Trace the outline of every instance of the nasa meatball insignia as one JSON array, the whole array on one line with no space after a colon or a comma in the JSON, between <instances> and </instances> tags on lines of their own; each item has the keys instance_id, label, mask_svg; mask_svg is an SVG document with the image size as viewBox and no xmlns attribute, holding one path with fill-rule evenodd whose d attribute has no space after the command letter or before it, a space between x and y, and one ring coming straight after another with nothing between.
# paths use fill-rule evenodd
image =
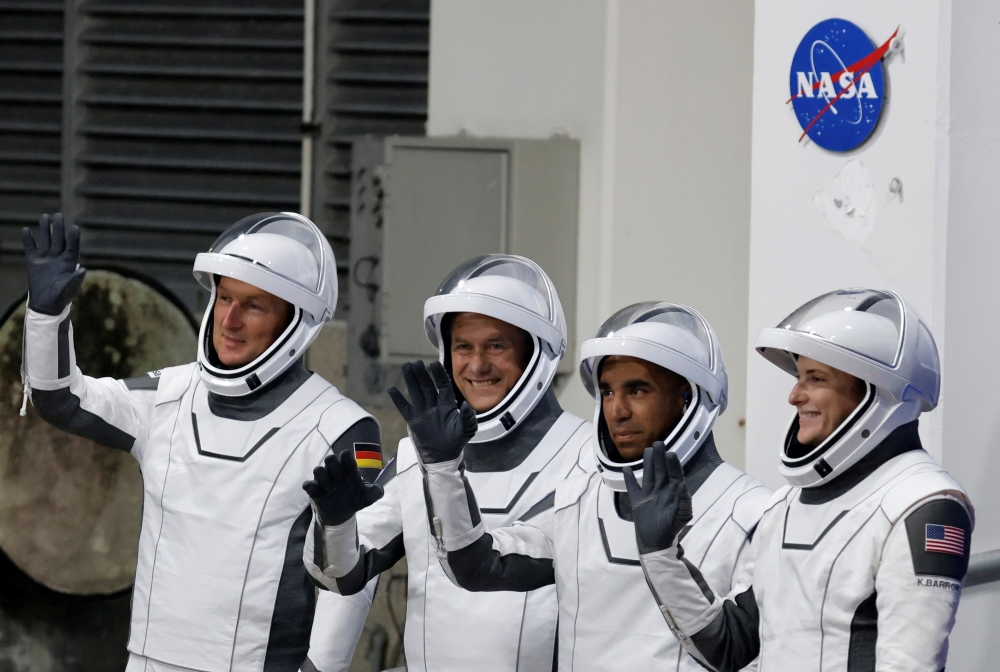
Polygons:
<instances>
[{"instance_id":1,"label":"nasa meatball insignia","mask_svg":"<svg viewBox=\"0 0 1000 672\"><path fill-rule=\"evenodd\" d=\"M885 103L886 92L883 60L901 32L899 28L879 48L857 25L842 19L829 19L816 24L804 36L794 54L790 75L790 101L802 130L799 142L807 136L819 146L830 151L845 152L860 146L870 137L879 122Z\"/></svg>"}]
</instances>

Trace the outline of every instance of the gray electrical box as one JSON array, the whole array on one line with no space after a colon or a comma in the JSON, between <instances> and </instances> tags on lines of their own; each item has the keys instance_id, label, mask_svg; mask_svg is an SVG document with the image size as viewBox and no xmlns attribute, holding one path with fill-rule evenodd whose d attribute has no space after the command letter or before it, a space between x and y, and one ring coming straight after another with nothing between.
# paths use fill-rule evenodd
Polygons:
<instances>
[{"instance_id":1,"label":"gray electrical box","mask_svg":"<svg viewBox=\"0 0 1000 672\"><path fill-rule=\"evenodd\" d=\"M559 371L570 372L574 365L576 342L574 338L579 184L579 142L565 137L545 139L496 139L461 136L432 138L398 137L356 140L352 154L350 296L348 316L348 393L370 403L386 403L384 389L395 382L399 364L416 358L429 359L437 356L423 332L423 306L451 270L472 257L493 253L519 254L533 259L550 275L560 296L569 329L567 352Z\"/></svg>"}]
</instances>

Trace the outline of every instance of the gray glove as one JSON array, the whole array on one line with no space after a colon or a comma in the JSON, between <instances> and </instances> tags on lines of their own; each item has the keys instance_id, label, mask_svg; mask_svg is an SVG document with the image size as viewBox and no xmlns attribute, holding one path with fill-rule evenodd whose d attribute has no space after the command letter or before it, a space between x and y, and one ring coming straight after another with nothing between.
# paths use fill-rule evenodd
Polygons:
<instances>
[{"instance_id":1,"label":"gray glove","mask_svg":"<svg viewBox=\"0 0 1000 672\"><path fill-rule=\"evenodd\" d=\"M475 412L465 400L459 408L449 375L440 362L435 361L430 364L430 375L421 360L402 365L402 372L412 403L410 404L397 388L391 387L388 392L393 402L407 423L410 436L424 464L447 462L458 458L465 446L475 434L478 426Z\"/></svg>"},{"instance_id":2,"label":"gray glove","mask_svg":"<svg viewBox=\"0 0 1000 672\"><path fill-rule=\"evenodd\" d=\"M79 266L80 252L80 229L74 224L65 229L62 214L58 213L53 216L42 215L34 237L28 227L22 229L23 246L28 263L29 292L28 305L34 311L52 316L59 315L79 293L86 272L85 268Z\"/></svg>"},{"instance_id":3,"label":"gray glove","mask_svg":"<svg viewBox=\"0 0 1000 672\"><path fill-rule=\"evenodd\" d=\"M644 555L669 548L678 534L693 518L692 501L684 479L683 469L675 453L668 453L663 442L655 442L652 447L645 448L643 459L642 485L640 486L631 468L626 466L623 471L631 507L639 552Z\"/></svg>"},{"instance_id":4,"label":"gray glove","mask_svg":"<svg viewBox=\"0 0 1000 672\"><path fill-rule=\"evenodd\" d=\"M314 479L304 483L302 487L314 502L325 525L339 525L349 520L354 514L380 500L385 493L381 485L365 483L358 468L355 456L351 451L345 450L340 457L331 454L325 458L323 466L319 466L314 469Z\"/></svg>"}]
</instances>

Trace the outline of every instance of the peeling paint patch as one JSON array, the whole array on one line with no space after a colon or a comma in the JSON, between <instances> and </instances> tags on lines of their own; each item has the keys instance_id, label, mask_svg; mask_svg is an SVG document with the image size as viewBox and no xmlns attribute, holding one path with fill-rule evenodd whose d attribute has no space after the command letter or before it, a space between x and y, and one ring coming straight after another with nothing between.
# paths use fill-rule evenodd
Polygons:
<instances>
[{"instance_id":1,"label":"peeling paint patch","mask_svg":"<svg viewBox=\"0 0 1000 672\"><path fill-rule=\"evenodd\" d=\"M852 159L843 166L836 176L827 179L823 187L813 195L814 205L830 225L850 243L864 244L874 228L877 210L876 195L873 178L867 167L858 159Z\"/></svg>"}]
</instances>

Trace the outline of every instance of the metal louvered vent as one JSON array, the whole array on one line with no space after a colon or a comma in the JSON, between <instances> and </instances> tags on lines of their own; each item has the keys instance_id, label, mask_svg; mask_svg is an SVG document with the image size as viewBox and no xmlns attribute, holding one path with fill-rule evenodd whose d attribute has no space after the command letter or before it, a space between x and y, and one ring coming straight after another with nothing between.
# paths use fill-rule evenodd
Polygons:
<instances>
[{"instance_id":1,"label":"metal louvered vent","mask_svg":"<svg viewBox=\"0 0 1000 672\"><path fill-rule=\"evenodd\" d=\"M190 276L193 259L228 225L255 211L299 210L300 201L303 22L302 0L76 0L67 47L74 52L67 62L75 64L67 104L71 106L65 171L69 174L63 198L66 214L84 228L83 251L85 259L124 266L156 278L176 293L196 315L204 308L206 297Z\"/></svg>"},{"instance_id":2,"label":"metal louvered vent","mask_svg":"<svg viewBox=\"0 0 1000 672\"><path fill-rule=\"evenodd\" d=\"M21 227L36 222L40 213L58 210L60 202L60 186L64 2L58 1L19 1L0 1L0 311L24 293L26 284L22 262Z\"/></svg>"},{"instance_id":3,"label":"metal louvered vent","mask_svg":"<svg viewBox=\"0 0 1000 672\"><path fill-rule=\"evenodd\" d=\"M430 7L429 0L320 0L318 7L315 91L317 128L320 132L315 145L311 203L313 220L328 232L339 260L347 261L350 224L351 142L363 135L383 136L395 134L423 136L426 132ZM347 298L346 274L341 273L341 301Z\"/></svg>"}]
</instances>

